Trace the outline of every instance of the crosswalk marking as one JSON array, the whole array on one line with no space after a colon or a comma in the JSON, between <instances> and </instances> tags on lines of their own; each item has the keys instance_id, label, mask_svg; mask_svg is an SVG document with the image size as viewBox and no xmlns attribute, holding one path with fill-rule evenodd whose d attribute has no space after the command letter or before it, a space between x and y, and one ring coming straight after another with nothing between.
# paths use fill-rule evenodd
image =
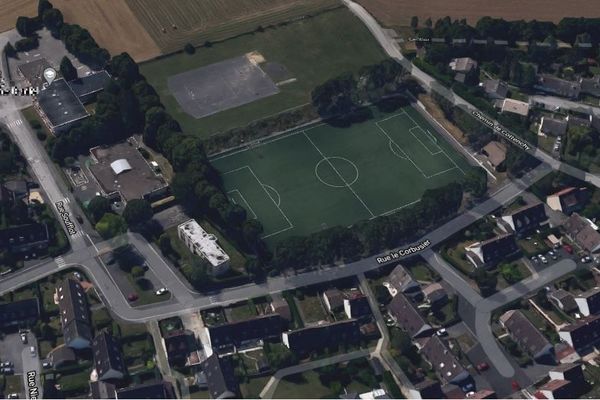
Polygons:
<instances>
[{"instance_id":1,"label":"crosswalk marking","mask_svg":"<svg viewBox=\"0 0 600 400\"><path fill-rule=\"evenodd\" d=\"M60 268L66 265L66 263L63 257L59 256L60 257L56 257L54 260L58 266Z\"/></svg>"},{"instance_id":2,"label":"crosswalk marking","mask_svg":"<svg viewBox=\"0 0 600 400\"><path fill-rule=\"evenodd\" d=\"M15 120L7 124L8 128L13 128L17 126L19 126L23 124L23 121L20 119L16 120Z\"/></svg>"}]
</instances>

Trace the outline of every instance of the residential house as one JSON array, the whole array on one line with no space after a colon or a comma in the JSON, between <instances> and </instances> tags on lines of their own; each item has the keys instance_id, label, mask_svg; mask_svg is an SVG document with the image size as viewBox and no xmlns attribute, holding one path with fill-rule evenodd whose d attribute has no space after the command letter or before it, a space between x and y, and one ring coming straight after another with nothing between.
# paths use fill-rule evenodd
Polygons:
<instances>
[{"instance_id":1,"label":"residential house","mask_svg":"<svg viewBox=\"0 0 600 400\"><path fill-rule=\"evenodd\" d=\"M600 313L600 287L596 287L579 294L574 297L574 298L580 312L583 316L587 316Z\"/></svg>"},{"instance_id":2,"label":"residential house","mask_svg":"<svg viewBox=\"0 0 600 400\"><path fill-rule=\"evenodd\" d=\"M399 327L407 332L413 339L432 335L434 331L430 324L429 325L410 300L402 294L397 294L388 305L388 311L391 317L395 320Z\"/></svg>"},{"instance_id":3,"label":"residential house","mask_svg":"<svg viewBox=\"0 0 600 400\"><path fill-rule=\"evenodd\" d=\"M590 253L595 253L600 252L600 233L594 229L590 221L580 216L576 213L574 213L564 222L563 226L566 236L582 249Z\"/></svg>"},{"instance_id":4,"label":"residential house","mask_svg":"<svg viewBox=\"0 0 600 400\"><path fill-rule=\"evenodd\" d=\"M574 348L576 352L580 353L589 349L595 345L600 338L600 315L590 315L590 316L582 318L571 324L563 327L559 329L559 338Z\"/></svg>"},{"instance_id":5,"label":"residential house","mask_svg":"<svg viewBox=\"0 0 600 400\"><path fill-rule=\"evenodd\" d=\"M291 331L283 332L282 337L283 344L296 354L307 355L314 351L329 348L336 348L341 345L349 345L358 343L361 338L360 326L358 321L353 319L306 327Z\"/></svg>"},{"instance_id":6,"label":"residential house","mask_svg":"<svg viewBox=\"0 0 600 400\"><path fill-rule=\"evenodd\" d=\"M583 372L582 365L574 363L566 363L553 367L549 372L549 376L551 380L566 380L572 382L576 384L582 384L586 381Z\"/></svg>"},{"instance_id":7,"label":"residential house","mask_svg":"<svg viewBox=\"0 0 600 400\"><path fill-rule=\"evenodd\" d=\"M581 78L581 94L588 94L595 97L600 97L600 75L596 75L590 78Z\"/></svg>"},{"instance_id":8,"label":"residential house","mask_svg":"<svg viewBox=\"0 0 600 400\"><path fill-rule=\"evenodd\" d=\"M3 330L10 327L23 328L33 326L38 321L40 314L39 298L34 297L3 304L0 304L0 329Z\"/></svg>"},{"instance_id":9,"label":"residential house","mask_svg":"<svg viewBox=\"0 0 600 400\"><path fill-rule=\"evenodd\" d=\"M423 292L425 299L429 305L433 308L441 307L446 304L448 300L448 295L446 291L440 283L431 283L424 288Z\"/></svg>"},{"instance_id":10,"label":"residential house","mask_svg":"<svg viewBox=\"0 0 600 400\"><path fill-rule=\"evenodd\" d=\"M445 398L439 381L432 380L426 377L424 380L414 385L414 388L408 389L409 393L409 398L414 399L438 399Z\"/></svg>"},{"instance_id":11,"label":"residential house","mask_svg":"<svg viewBox=\"0 0 600 400\"><path fill-rule=\"evenodd\" d=\"M515 114L523 116L523 117L527 117L529 110L529 103L508 98L501 101L501 112L506 112Z\"/></svg>"},{"instance_id":12,"label":"residential house","mask_svg":"<svg viewBox=\"0 0 600 400\"><path fill-rule=\"evenodd\" d=\"M569 215L584 208L589 198L589 194L587 188L582 188L568 187L546 197L546 204L552 209L563 213Z\"/></svg>"},{"instance_id":13,"label":"residential house","mask_svg":"<svg viewBox=\"0 0 600 400\"><path fill-rule=\"evenodd\" d=\"M577 309L578 307L574 297L571 293L563 289L548 291L547 294L548 299L552 302L559 308L565 312L569 313Z\"/></svg>"},{"instance_id":14,"label":"residential house","mask_svg":"<svg viewBox=\"0 0 600 400\"><path fill-rule=\"evenodd\" d=\"M272 338L279 338L284 328L284 323L279 314L268 314L253 318L235 322L214 326L205 327L206 332L209 340L209 344L215 349L223 348L229 346L242 347L247 344Z\"/></svg>"},{"instance_id":15,"label":"residential house","mask_svg":"<svg viewBox=\"0 0 600 400\"><path fill-rule=\"evenodd\" d=\"M502 315L499 319L500 324L504 327L514 341L536 361L545 361L554 356L553 351L553 346L546 338L520 310L509 310Z\"/></svg>"},{"instance_id":16,"label":"residential house","mask_svg":"<svg viewBox=\"0 0 600 400\"><path fill-rule=\"evenodd\" d=\"M204 361L201 365L202 370L206 376L207 380L208 388L209 393L212 399L234 398L239 397L239 388L237 379L234 372L234 368L229 357L223 358L219 358L217 354L213 354Z\"/></svg>"},{"instance_id":17,"label":"residential house","mask_svg":"<svg viewBox=\"0 0 600 400\"><path fill-rule=\"evenodd\" d=\"M449 67L455 72L459 73L463 73L465 74L478 67L477 61L472 59L468 57L464 57L462 58L458 58L452 59L450 63L449 62Z\"/></svg>"},{"instance_id":18,"label":"residential house","mask_svg":"<svg viewBox=\"0 0 600 400\"><path fill-rule=\"evenodd\" d=\"M343 307L343 301L344 297L342 292L339 289L333 288L326 290L323 294L323 300L326 307L328 311L332 313L339 310Z\"/></svg>"},{"instance_id":19,"label":"residential house","mask_svg":"<svg viewBox=\"0 0 600 400\"><path fill-rule=\"evenodd\" d=\"M391 399L387 393L386 393L384 389L383 389L377 388L379 389L373 389L372 391L363 393L358 395L358 398L365 400Z\"/></svg>"},{"instance_id":20,"label":"residential house","mask_svg":"<svg viewBox=\"0 0 600 400\"><path fill-rule=\"evenodd\" d=\"M165 381L159 381L161 382L148 383L130 386L116 390L116 399L175 399L175 393L170 383Z\"/></svg>"},{"instance_id":21,"label":"residential house","mask_svg":"<svg viewBox=\"0 0 600 400\"><path fill-rule=\"evenodd\" d=\"M572 346L565 342L560 342L555 345L555 353L557 361L562 364L578 363L581 362L581 357L575 350Z\"/></svg>"},{"instance_id":22,"label":"residential house","mask_svg":"<svg viewBox=\"0 0 600 400\"><path fill-rule=\"evenodd\" d=\"M491 141L482 148L482 153L486 156L490 165L495 169L496 169L503 164L506 158L507 148L503 143L495 141Z\"/></svg>"},{"instance_id":23,"label":"residential house","mask_svg":"<svg viewBox=\"0 0 600 400\"><path fill-rule=\"evenodd\" d=\"M392 271L388 277L384 285L388 290L391 296L394 297L399 293L403 293L408 295L413 294L420 292L420 287L417 281L415 281L408 271L399 263Z\"/></svg>"},{"instance_id":24,"label":"residential house","mask_svg":"<svg viewBox=\"0 0 600 400\"><path fill-rule=\"evenodd\" d=\"M508 91L508 86L506 82L496 79L488 79L483 81L482 85L481 85L487 96L492 99L502 99L506 98Z\"/></svg>"},{"instance_id":25,"label":"residential house","mask_svg":"<svg viewBox=\"0 0 600 400\"><path fill-rule=\"evenodd\" d=\"M577 127L579 127L588 128L592 126L593 116L591 115L586 116L588 117L578 117L573 115L569 115L565 118L568 124L568 128Z\"/></svg>"},{"instance_id":26,"label":"residential house","mask_svg":"<svg viewBox=\"0 0 600 400\"><path fill-rule=\"evenodd\" d=\"M507 233L513 233L518 237L522 237L532 232L548 222L548 218L546 214L544 203L538 202L538 203L526 205L513 211L507 212L497 219L497 224L500 229Z\"/></svg>"},{"instance_id":27,"label":"residential house","mask_svg":"<svg viewBox=\"0 0 600 400\"><path fill-rule=\"evenodd\" d=\"M59 309L65 344L74 349L82 349L91 347L92 337L92 330L86 294L79 282L76 280L69 278L59 284L55 289L54 300L58 305Z\"/></svg>"},{"instance_id":28,"label":"residential house","mask_svg":"<svg viewBox=\"0 0 600 400\"><path fill-rule=\"evenodd\" d=\"M106 331L101 331L94 339L92 343L92 348L94 359L94 366L97 377L101 381L117 379L122 379L127 373L120 346L116 338Z\"/></svg>"},{"instance_id":29,"label":"residential house","mask_svg":"<svg viewBox=\"0 0 600 400\"><path fill-rule=\"evenodd\" d=\"M567 131L568 125L568 120L556 119L552 118L543 116L541 119L538 130L538 136L546 136L559 137L565 135Z\"/></svg>"},{"instance_id":30,"label":"residential house","mask_svg":"<svg viewBox=\"0 0 600 400\"><path fill-rule=\"evenodd\" d=\"M10 194L14 199L23 199L29 197L29 185L27 181L19 179L14 180L10 180L3 183L2 185Z\"/></svg>"},{"instance_id":31,"label":"residential house","mask_svg":"<svg viewBox=\"0 0 600 400\"><path fill-rule=\"evenodd\" d=\"M30 254L34 257L45 253L49 245L50 239L49 230L47 224L33 223L7 228L0 230L0 249L8 250L15 254Z\"/></svg>"},{"instance_id":32,"label":"residential house","mask_svg":"<svg viewBox=\"0 0 600 400\"><path fill-rule=\"evenodd\" d=\"M574 388L572 382L564 380L550 380L539 388L539 392L547 399L565 399L574 398Z\"/></svg>"},{"instance_id":33,"label":"residential house","mask_svg":"<svg viewBox=\"0 0 600 400\"><path fill-rule=\"evenodd\" d=\"M349 319L359 319L362 317L372 315L372 314L368 299L365 295L359 292L355 292L347 296L344 300L344 309L345 313Z\"/></svg>"},{"instance_id":34,"label":"residential house","mask_svg":"<svg viewBox=\"0 0 600 400\"><path fill-rule=\"evenodd\" d=\"M539 76L538 84L534 85L535 88L544 92L572 99L578 99L581 92L581 82L563 80L553 75L543 74Z\"/></svg>"},{"instance_id":35,"label":"residential house","mask_svg":"<svg viewBox=\"0 0 600 400\"><path fill-rule=\"evenodd\" d=\"M200 357L196 340L193 332L189 330L177 330L167 333L163 338L163 345L167 354L168 360L171 365L186 366L198 365L200 362Z\"/></svg>"},{"instance_id":36,"label":"residential house","mask_svg":"<svg viewBox=\"0 0 600 400\"><path fill-rule=\"evenodd\" d=\"M422 355L429 363L436 372L441 381L446 384L458 384L470 377L469 372L464 368L460 362L437 335L434 335L427 339L420 351Z\"/></svg>"},{"instance_id":37,"label":"residential house","mask_svg":"<svg viewBox=\"0 0 600 400\"><path fill-rule=\"evenodd\" d=\"M465 254L467 259L477 268L491 266L519 252L519 249L516 242L514 234L504 234L481 242L477 242L465 247Z\"/></svg>"},{"instance_id":38,"label":"residential house","mask_svg":"<svg viewBox=\"0 0 600 400\"><path fill-rule=\"evenodd\" d=\"M230 267L230 257L219 245L216 236L204 230L202 226L193 219L191 219L178 226L178 236L185 244L192 253L199 256L208 262L210 266L209 272L214 276L218 276L227 272Z\"/></svg>"},{"instance_id":39,"label":"residential house","mask_svg":"<svg viewBox=\"0 0 600 400\"><path fill-rule=\"evenodd\" d=\"M77 362L77 358L73 349L63 344L61 344L53 349L48 353L46 357L50 362L53 368L59 369L65 366L73 364Z\"/></svg>"}]
</instances>

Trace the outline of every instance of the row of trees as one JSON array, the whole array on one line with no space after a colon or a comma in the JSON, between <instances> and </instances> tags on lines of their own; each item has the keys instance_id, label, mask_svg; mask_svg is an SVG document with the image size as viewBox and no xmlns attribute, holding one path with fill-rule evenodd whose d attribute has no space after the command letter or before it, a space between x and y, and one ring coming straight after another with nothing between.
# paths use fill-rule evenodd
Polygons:
<instances>
[{"instance_id":1,"label":"row of trees","mask_svg":"<svg viewBox=\"0 0 600 400\"><path fill-rule=\"evenodd\" d=\"M273 263L276 268L292 267L296 268L308 265L328 265L337 261L350 262L360 257L375 254L384 250L389 249L416 238L430 227L455 214L461 204L463 196L463 186L459 183L451 183L442 187L425 191L420 202L415 205L388 216L382 216L369 220L360 222L350 227L335 227L315 233L306 237L291 237L280 242L275 249Z\"/></svg>"}]
</instances>

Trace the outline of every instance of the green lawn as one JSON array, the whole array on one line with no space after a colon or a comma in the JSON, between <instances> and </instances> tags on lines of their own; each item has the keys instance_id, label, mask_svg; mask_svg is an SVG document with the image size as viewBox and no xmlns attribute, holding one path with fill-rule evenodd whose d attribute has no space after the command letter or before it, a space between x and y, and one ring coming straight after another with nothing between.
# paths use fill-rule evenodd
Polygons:
<instances>
[{"instance_id":1,"label":"green lawn","mask_svg":"<svg viewBox=\"0 0 600 400\"><path fill-rule=\"evenodd\" d=\"M254 398L258 399L260 393L269 380L270 377L262 377L252 378L246 383L240 384L240 388L243 398L250 399Z\"/></svg>"},{"instance_id":2,"label":"green lawn","mask_svg":"<svg viewBox=\"0 0 600 400\"><path fill-rule=\"evenodd\" d=\"M437 273L425 264L423 263L418 263L413 265L407 265L407 267L410 271L415 280L420 281L435 281L438 277Z\"/></svg>"},{"instance_id":3,"label":"green lawn","mask_svg":"<svg viewBox=\"0 0 600 400\"><path fill-rule=\"evenodd\" d=\"M308 234L333 226L348 226L355 222L394 212L419 201L425 190L441 186L461 178L467 166L466 160L456 153L414 109L406 107L393 113L383 113L373 109L373 118L346 128L320 124L266 141L255 147L214 158L211 163L222 173L225 188L232 201L245 207L250 218L258 218L265 228L263 237L271 245L285 237Z\"/></svg>"},{"instance_id":4,"label":"green lawn","mask_svg":"<svg viewBox=\"0 0 600 400\"><path fill-rule=\"evenodd\" d=\"M126 273L127 279L134 288L138 298L135 302L130 302L134 306L141 306L160 302L165 301L169 299L172 294L169 293L158 297L155 293L157 289L153 287L151 283L148 279L143 277L139 278L135 278L130 275L132 274Z\"/></svg>"},{"instance_id":5,"label":"green lawn","mask_svg":"<svg viewBox=\"0 0 600 400\"><path fill-rule=\"evenodd\" d=\"M23 377L20 375L6 375L3 377L4 381L4 388L3 390L6 398L8 394L15 393L22 394L23 388Z\"/></svg>"},{"instance_id":6,"label":"green lawn","mask_svg":"<svg viewBox=\"0 0 600 400\"><path fill-rule=\"evenodd\" d=\"M303 322L306 324L328 319L328 315L323 307L319 298L317 295L305 295L303 300L298 300L302 315L303 315Z\"/></svg>"},{"instance_id":7,"label":"green lawn","mask_svg":"<svg viewBox=\"0 0 600 400\"><path fill-rule=\"evenodd\" d=\"M239 304L229 307L228 311L228 315L230 320L229 322L239 321L248 319L257 316L256 307L252 304L245 302L246 303Z\"/></svg>"},{"instance_id":8,"label":"green lawn","mask_svg":"<svg viewBox=\"0 0 600 400\"><path fill-rule=\"evenodd\" d=\"M316 17L304 19L277 28L238 37L207 47L198 48L195 54L180 53L157 60L142 64L140 68L141 72L156 89L167 109L181 124L184 131L206 137L211 134L247 125L251 121L257 120L309 102L312 89L327 80L348 71L356 71L362 66L376 63L384 59L384 53L365 26L344 7L330 12L326 12ZM197 120L184 113L168 89L167 80L170 76L248 53L254 51L260 52L268 62L283 64L297 81L280 86L280 93L264 99Z\"/></svg>"},{"instance_id":9,"label":"green lawn","mask_svg":"<svg viewBox=\"0 0 600 400\"><path fill-rule=\"evenodd\" d=\"M308 371L304 373L293 375L283 378L279 383L274 394L274 398L284 399L285 398L293 399L304 398L310 398L317 399L327 397L331 394L331 390L323 385L322 384L319 379L319 374L314 371Z\"/></svg>"}]
</instances>

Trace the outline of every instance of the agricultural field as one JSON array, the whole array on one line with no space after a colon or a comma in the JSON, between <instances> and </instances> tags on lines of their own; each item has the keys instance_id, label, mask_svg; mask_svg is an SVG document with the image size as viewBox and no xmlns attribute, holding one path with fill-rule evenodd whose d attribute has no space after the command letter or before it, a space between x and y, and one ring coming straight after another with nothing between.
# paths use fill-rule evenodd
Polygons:
<instances>
[{"instance_id":1,"label":"agricultural field","mask_svg":"<svg viewBox=\"0 0 600 400\"><path fill-rule=\"evenodd\" d=\"M247 148L212 158L212 164L221 172L225 188L232 202L239 204L245 208L250 218L257 218L264 226L264 239L270 244L276 244L281 238L296 235L304 235L335 226L347 226L359 221L393 213L418 202L426 189L438 187L463 177L468 164L412 107L404 107L392 113L384 113L374 109L372 118L364 122L354 124L349 127L337 127L325 124L319 124L278 136Z\"/></svg>"},{"instance_id":2,"label":"agricultural field","mask_svg":"<svg viewBox=\"0 0 600 400\"><path fill-rule=\"evenodd\" d=\"M203 137L238 127L242 127L253 121L308 103L312 89L327 80L345 72L358 71L362 66L378 63L384 59L385 55L366 27L346 9L342 8L326 12L317 16L249 35L244 35L206 47L198 48L193 55L181 53L144 63L140 65L141 72L159 93L161 100L173 117L179 121L185 131ZM283 66L291 79L287 83L278 85L279 93L224 111L199 119L195 119L184 111L169 88L168 82L170 77L219 62L248 54L253 52L261 55L265 62L260 64L261 68L273 64Z\"/></svg>"},{"instance_id":3,"label":"agricultural field","mask_svg":"<svg viewBox=\"0 0 600 400\"><path fill-rule=\"evenodd\" d=\"M205 0L201 1L193 0L125 0L134 13L164 54L181 50L186 43L191 43L197 46L209 41L213 42L223 40L256 30L260 26L264 27L296 19L308 15L312 15L326 9L340 5L337 0Z\"/></svg>"},{"instance_id":4,"label":"agricultural field","mask_svg":"<svg viewBox=\"0 0 600 400\"><path fill-rule=\"evenodd\" d=\"M38 0L0 0L0 33L15 28L16 20L18 16L35 16L37 13L37 8Z\"/></svg>"},{"instance_id":5,"label":"agricultural field","mask_svg":"<svg viewBox=\"0 0 600 400\"><path fill-rule=\"evenodd\" d=\"M470 24L475 24L480 17L488 16L502 18L509 20L533 20L558 22L564 17L587 17L600 15L600 3L596 1L582 0L571 0L567 2L563 0L508 0L493 2L486 0L463 0L459 2L452 2L445 0L416 1L412 0L356 0L362 5L383 24L391 27L408 26L412 16L418 16L421 22L430 17L434 20L448 16L454 19L466 18Z\"/></svg>"},{"instance_id":6,"label":"agricultural field","mask_svg":"<svg viewBox=\"0 0 600 400\"><path fill-rule=\"evenodd\" d=\"M160 55L160 50L152 38L140 23L128 6L125 0L87 0L83 1L61 0L52 0L53 5L61 10L66 22L78 24L89 30L100 46L106 48L112 56L126 51L138 62L150 59Z\"/></svg>"}]
</instances>

